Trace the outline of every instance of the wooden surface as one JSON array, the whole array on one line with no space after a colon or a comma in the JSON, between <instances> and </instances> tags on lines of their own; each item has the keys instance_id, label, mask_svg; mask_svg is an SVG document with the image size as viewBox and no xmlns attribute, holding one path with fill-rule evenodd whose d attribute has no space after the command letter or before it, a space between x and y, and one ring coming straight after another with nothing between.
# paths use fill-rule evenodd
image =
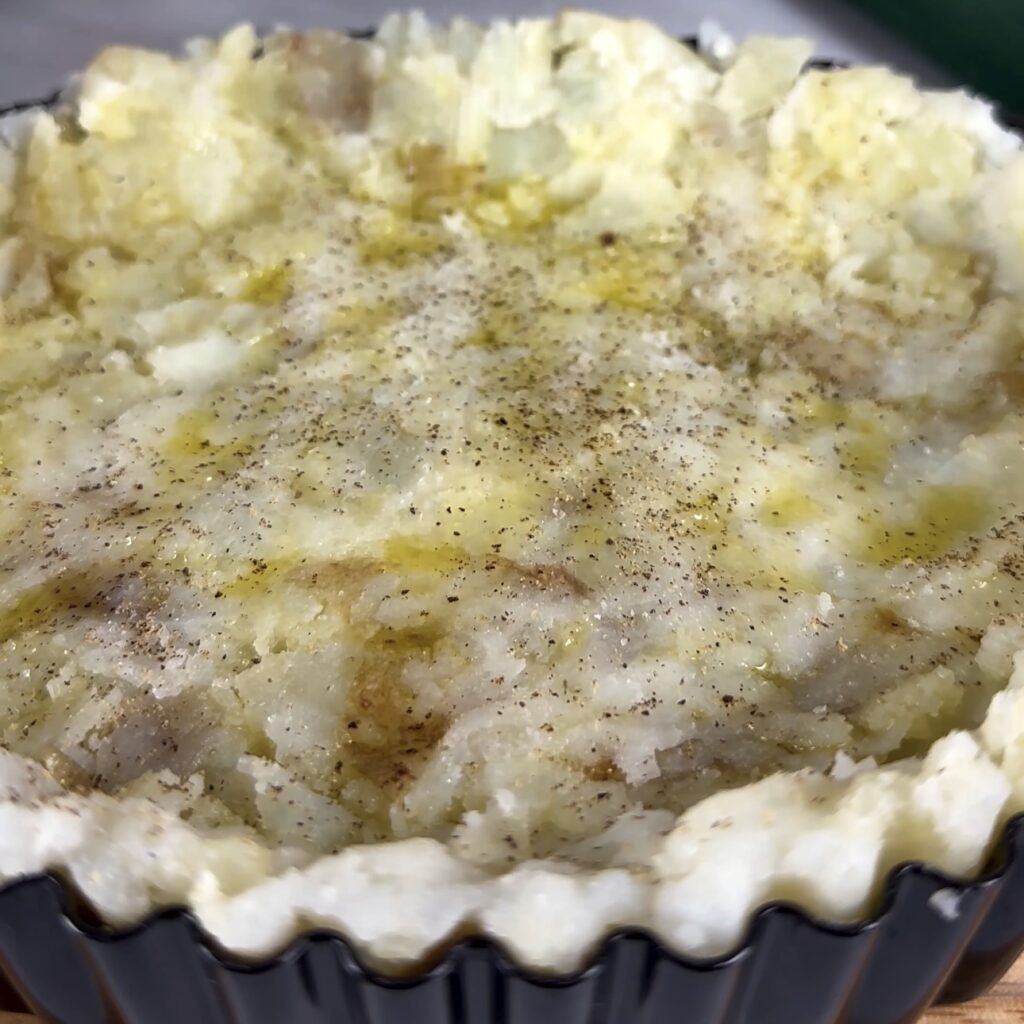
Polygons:
<instances>
[{"instance_id":1,"label":"wooden surface","mask_svg":"<svg viewBox=\"0 0 1024 1024\"><path fill-rule=\"evenodd\" d=\"M1024 1019L1024 958L1022 958L989 997L969 1003L934 1010L923 1019L927 1024L1020 1024Z\"/></svg>"},{"instance_id":2,"label":"wooden surface","mask_svg":"<svg viewBox=\"0 0 1024 1024\"><path fill-rule=\"evenodd\" d=\"M926 1015L920 1024L1021 1024L1024 1020L1024 958L1022 958L1003 982L988 997L967 1004L937 1009ZM20 1014L11 1014L0 1012L0 1024L39 1024L36 1018Z\"/></svg>"}]
</instances>

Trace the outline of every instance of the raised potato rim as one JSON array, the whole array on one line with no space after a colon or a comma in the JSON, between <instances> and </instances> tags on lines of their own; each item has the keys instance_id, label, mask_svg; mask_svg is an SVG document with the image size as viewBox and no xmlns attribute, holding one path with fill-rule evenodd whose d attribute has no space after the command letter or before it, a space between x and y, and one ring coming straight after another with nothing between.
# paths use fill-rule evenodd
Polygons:
<instances>
[{"instance_id":1,"label":"raised potato rim","mask_svg":"<svg viewBox=\"0 0 1024 1024\"><path fill-rule=\"evenodd\" d=\"M653 931L639 927L620 928L607 934L586 958L582 966L568 973L547 972L519 965L499 941L482 934L450 940L401 973L382 973L366 963L355 945L339 931L323 927L302 931L273 956L247 956L228 950L207 931L187 905L171 905L155 910L136 923L121 929L88 921L78 908L90 905L71 882L53 871L20 877L0 886L0 900L17 890L47 884L58 889L62 918L88 940L111 945L137 937L162 921L183 919L206 950L224 967L246 973L260 972L277 965L291 963L303 953L310 942L327 939L342 945L355 968L375 984L388 988L408 988L452 971L456 954L465 949L491 949L503 968L525 979L545 985L571 985L593 973L607 953L608 947L628 938L641 939L656 947L660 956L687 969L708 970L724 966L744 955L752 946L764 919L781 913L794 916L823 934L839 937L853 937L879 928L892 914L900 885L911 876L933 883L939 891L954 890L957 901L968 894L986 890L1003 880L1020 857L1024 857L1024 812L1010 818L995 843L989 867L978 879L957 878L922 861L910 861L897 865L886 875L877 911L869 917L853 924L826 921L794 902L778 900L762 904L750 918L745 933L733 949L717 956L701 957L680 953L661 941Z\"/></svg>"}]
</instances>

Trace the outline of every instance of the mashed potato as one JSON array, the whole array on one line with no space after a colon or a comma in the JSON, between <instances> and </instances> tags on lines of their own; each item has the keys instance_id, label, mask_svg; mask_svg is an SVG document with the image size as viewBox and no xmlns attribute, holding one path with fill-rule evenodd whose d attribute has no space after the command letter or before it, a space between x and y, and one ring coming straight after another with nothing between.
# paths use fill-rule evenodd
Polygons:
<instances>
[{"instance_id":1,"label":"mashed potato","mask_svg":"<svg viewBox=\"0 0 1024 1024\"><path fill-rule=\"evenodd\" d=\"M58 108L0 121L0 680L0 879L58 866L115 925L181 900L232 950L265 953L312 924L340 928L382 965L413 961L450 935L482 927L534 967L571 969L610 928L638 923L690 954L727 951L761 902L788 897L835 921L863 916L892 865L919 857L958 875L978 871L1002 822L1024 807L1024 362L1024 156L983 103L962 94L929 94L882 68L803 72L807 42L753 37L736 48L712 32L704 55L644 24L571 11L551 20L435 28L416 15L388 18L372 42L323 31L258 37L245 26L178 59L128 48L102 52Z\"/></svg>"}]
</instances>

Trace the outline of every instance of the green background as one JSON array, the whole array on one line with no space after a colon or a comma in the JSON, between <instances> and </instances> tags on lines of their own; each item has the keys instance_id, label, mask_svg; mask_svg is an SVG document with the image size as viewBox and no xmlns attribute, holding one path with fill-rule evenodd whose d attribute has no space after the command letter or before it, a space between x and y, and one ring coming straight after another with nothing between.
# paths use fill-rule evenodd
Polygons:
<instances>
[{"instance_id":1,"label":"green background","mask_svg":"<svg viewBox=\"0 0 1024 1024\"><path fill-rule=\"evenodd\" d=\"M852 3L901 36L956 75L966 85L996 101L1010 114L1024 115L1024 0L848 0Z\"/></svg>"}]
</instances>

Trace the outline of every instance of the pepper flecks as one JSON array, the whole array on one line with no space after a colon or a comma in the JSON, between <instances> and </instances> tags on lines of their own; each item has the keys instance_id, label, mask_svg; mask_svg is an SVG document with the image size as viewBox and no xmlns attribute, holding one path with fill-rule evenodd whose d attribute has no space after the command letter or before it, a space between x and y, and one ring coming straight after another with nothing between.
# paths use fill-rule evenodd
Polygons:
<instances>
[{"instance_id":1,"label":"pepper flecks","mask_svg":"<svg viewBox=\"0 0 1024 1024\"><path fill-rule=\"evenodd\" d=\"M162 131L142 145L132 119L70 139L39 137L48 170L18 177L15 211L1 228L17 252L2 300L5 377L0 394L0 743L47 762L66 784L127 794L158 779L200 780L188 814L319 852L402 836L435 835L477 862L572 856L635 806L677 814L709 794L781 770L828 767L837 751L882 760L916 755L950 727L975 724L1000 675L985 659L1023 612L1019 476L1003 470L1020 456L1017 303L971 244L922 242L932 187L899 192L906 160L864 176L871 137L844 151L818 117L785 142L785 116L800 117L799 95L732 117L710 93L691 124L665 123L666 156L651 154L645 188L630 192L618 145L584 154L547 133L548 158L601 172L571 195L572 173L490 168L491 151L460 164L444 143L391 137L386 93L345 108L351 129L296 103L292 65L271 48L258 63L245 62L212 140L240 147L253 180L193 196ZM907 159L932 184L939 143L923 158L908 140ZM942 206L934 237L950 233L949 211L977 201L964 190ZM563 132L573 112L557 108L545 130Z\"/></svg>"}]
</instances>

